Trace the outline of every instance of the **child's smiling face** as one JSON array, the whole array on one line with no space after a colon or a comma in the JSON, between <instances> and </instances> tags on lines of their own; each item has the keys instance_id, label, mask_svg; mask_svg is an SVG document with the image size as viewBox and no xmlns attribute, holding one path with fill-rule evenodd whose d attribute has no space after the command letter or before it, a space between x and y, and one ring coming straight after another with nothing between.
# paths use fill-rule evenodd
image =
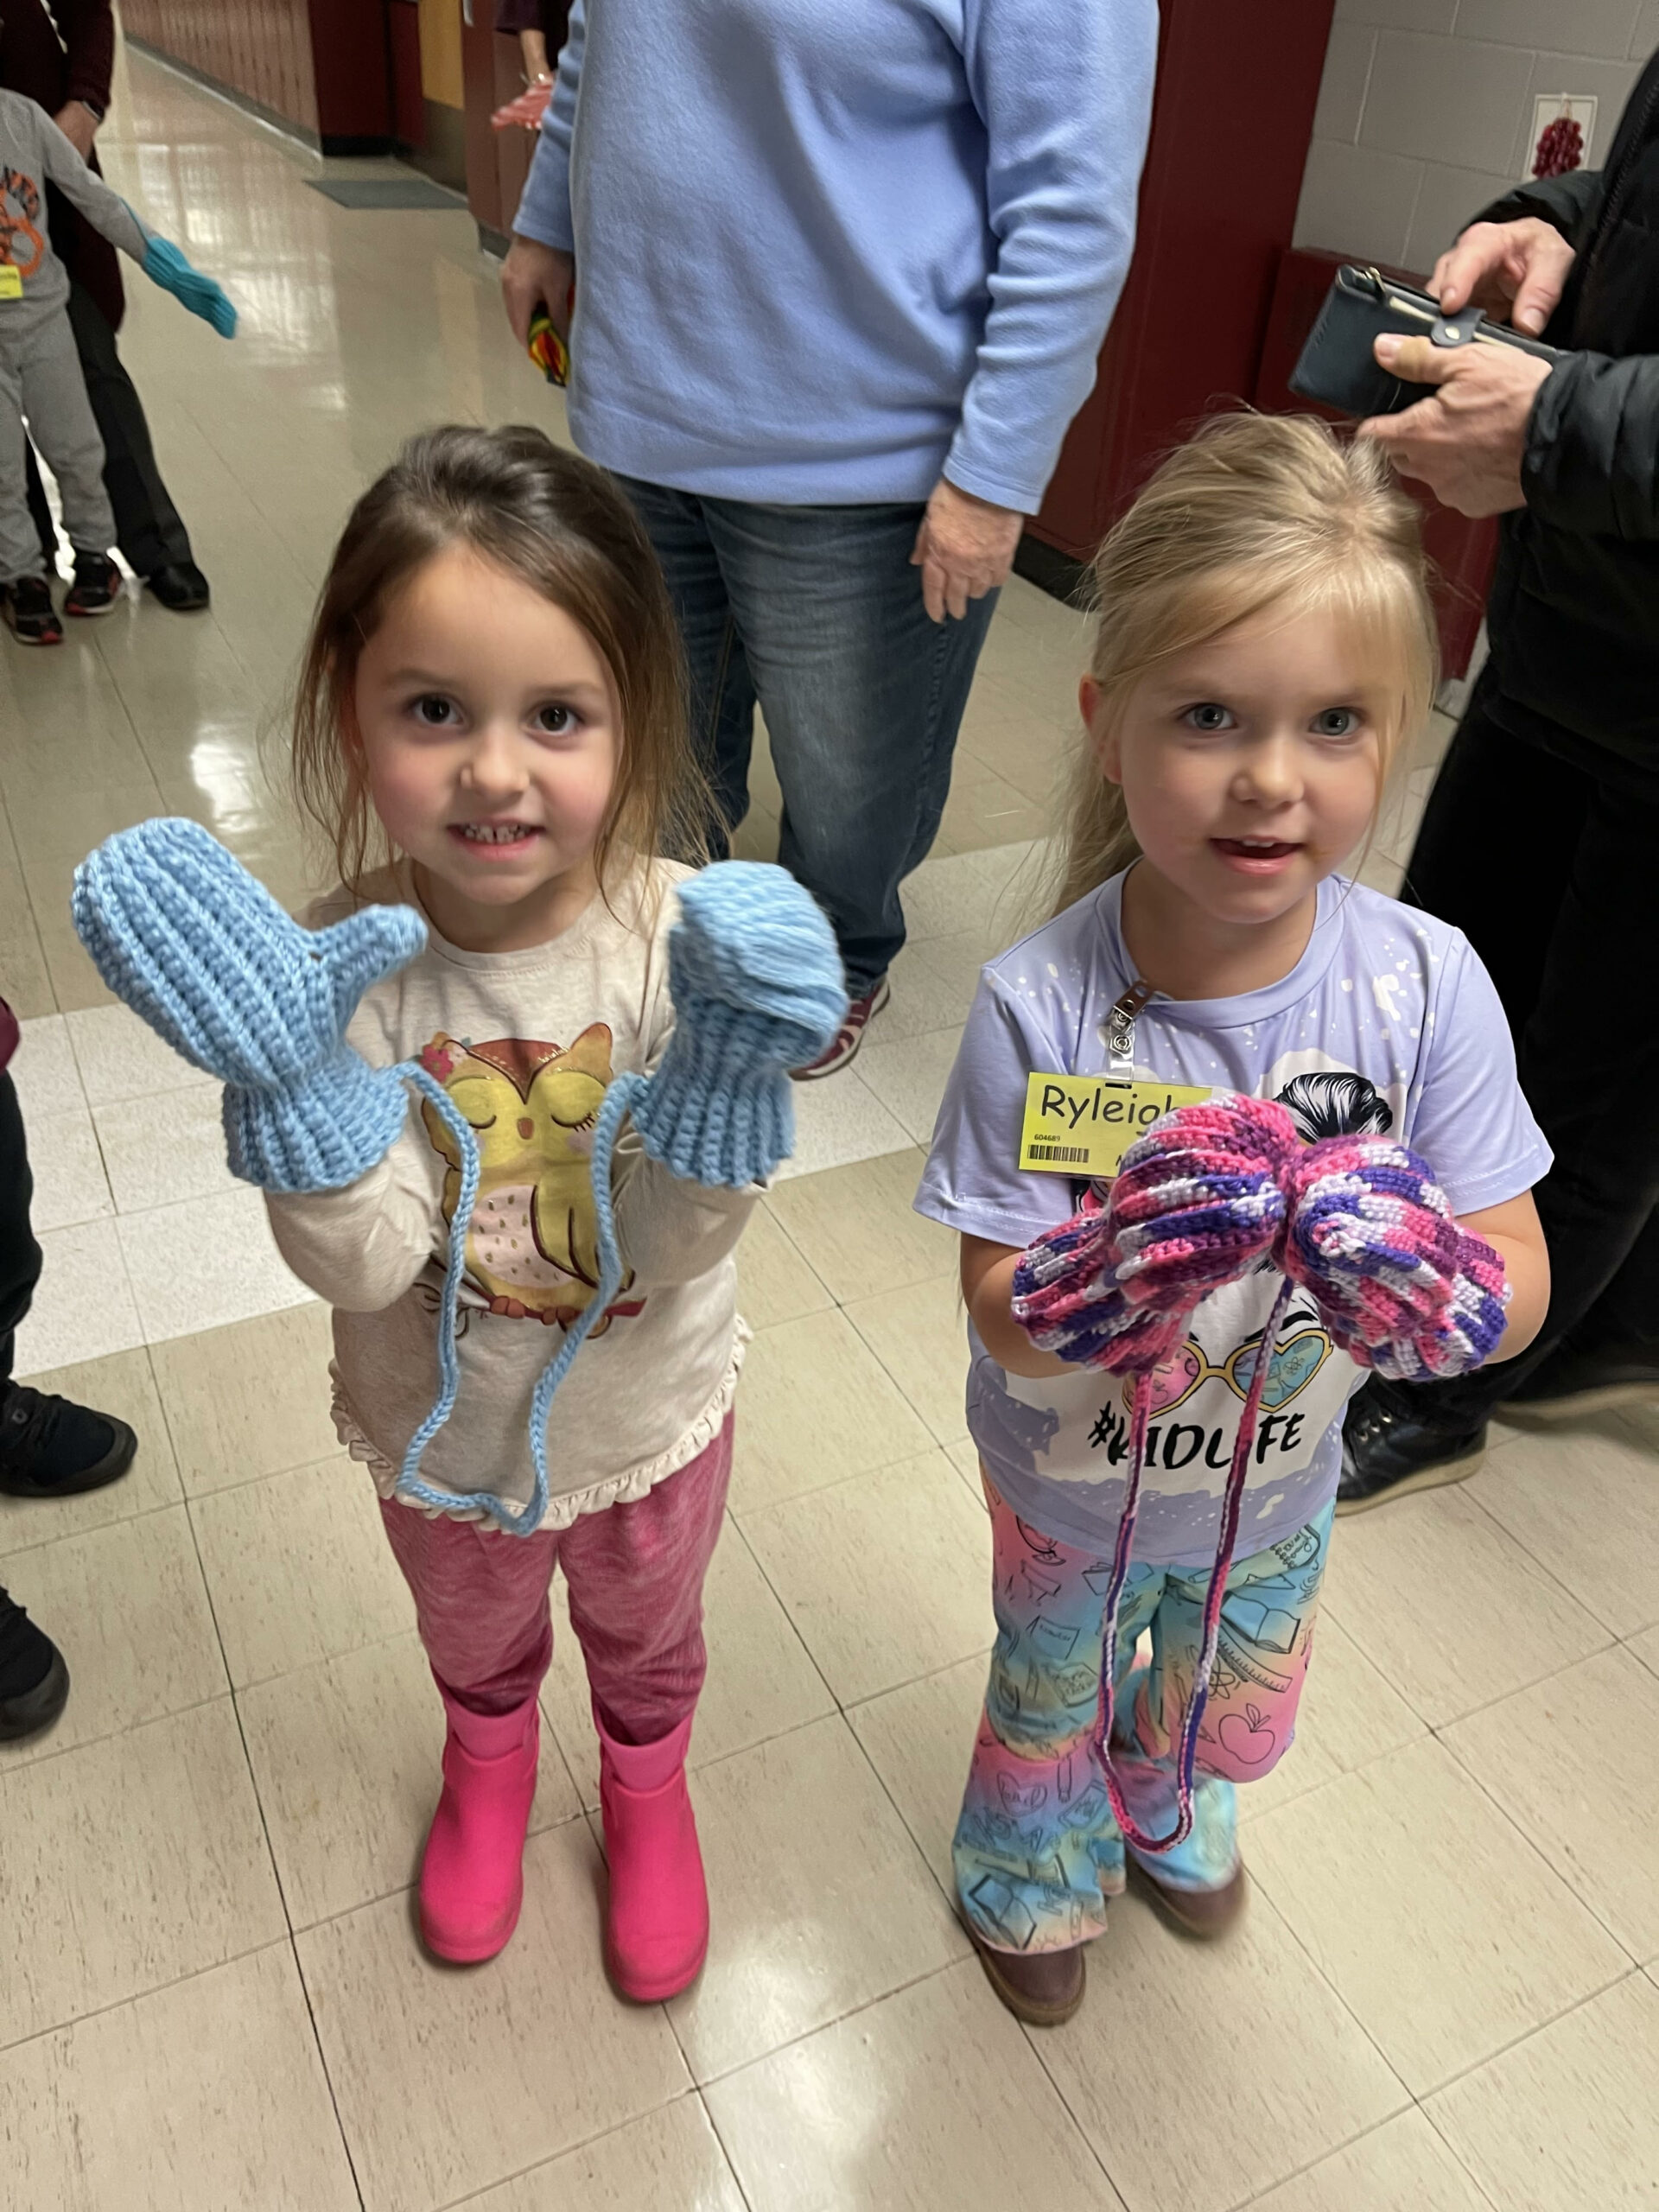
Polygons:
<instances>
[{"instance_id":1,"label":"child's smiling face","mask_svg":"<svg viewBox=\"0 0 1659 2212\"><path fill-rule=\"evenodd\" d=\"M1364 838L1376 807L1383 771L1388 716L1398 709L1348 624L1330 610L1270 608L1160 665L1135 685L1118 718L1108 728L1097 688L1085 678L1082 701L1103 774L1121 786L1130 823L1146 861L1177 896L1209 921L1233 926L1270 924L1289 916Z\"/></svg>"},{"instance_id":2,"label":"child's smiling face","mask_svg":"<svg viewBox=\"0 0 1659 2212\"><path fill-rule=\"evenodd\" d=\"M597 888L593 855L613 793L621 753L620 709L607 666L593 640L570 614L463 543L434 554L397 593L359 656L354 683L354 711L373 808L393 841L416 861L423 899L442 934L468 949L504 950L544 942L575 918Z\"/></svg>"}]
</instances>

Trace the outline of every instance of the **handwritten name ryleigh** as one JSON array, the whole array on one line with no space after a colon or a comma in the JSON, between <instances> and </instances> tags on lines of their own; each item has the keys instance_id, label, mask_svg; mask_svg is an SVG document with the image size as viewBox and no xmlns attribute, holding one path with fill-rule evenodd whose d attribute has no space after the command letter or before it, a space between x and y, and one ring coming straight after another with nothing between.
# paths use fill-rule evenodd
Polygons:
<instances>
[{"instance_id":1,"label":"handwritten name ryleigh","mask_svg":"<svg viewBox=\"0 0 1659 2212\"><path fill-rule=\"evenodd\" d=\"M1075 1131L1081 1122L1148 1126L1181 1103L1181 1097L1173 1091L1137 1101L1133 1093L1137 1087L1144 1091L1147 1085L1116 1084L1102 1080L1085 1097L1069 1096L1065 1086L1057 1083L1045 1084L1039 1105L1039 1117L1057 1121L1069 1131Z\"/></svg>"},{"instance_id":2,"label":"handwritten name ryleigh","mask_svg":"<svg viewBox=\"0 0 1659 2212\"><path fill-rule=\"evenodd\" d=\"M1230 1465L1237 1430L1174 1421L1148 1425L1145 1463L1148 1468L1160 1467L1175 1472L1202 1459L1203 1465L1224 1473ZM1255 1465L1261 1466L1271 1451L1287 1454L1299 1448L1304 1420L1300 1411L1287 1415L1268 1411L1262 1414L1252 1449ZM1106 1449L1109 1463L1115 1465L1125 1459L1128 1447L1128 1422L1118 1408L1109 1402L1102 1410L1090 1437L1091 1446Z\"/></svg>"}]
</instances>

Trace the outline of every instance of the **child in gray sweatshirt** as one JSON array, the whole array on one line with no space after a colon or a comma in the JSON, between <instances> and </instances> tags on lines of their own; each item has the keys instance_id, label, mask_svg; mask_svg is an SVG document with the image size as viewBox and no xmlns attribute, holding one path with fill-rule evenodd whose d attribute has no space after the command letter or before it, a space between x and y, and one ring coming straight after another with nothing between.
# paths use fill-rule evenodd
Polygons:
<instances>
[{"instance_id":1,"label":"child in gray sweatshirt","mask_svg":"<svg viewBox=\"0 0 1659 2212\"><path fill-rule=\"evenodd\" d=\"M69 276L49 241L45 185L54 183L96 229L140 264L145 273L228 337L235 331L235 309L219 286L193 270L178 248L155 234L86 163L42 109L21 94L0 90L0 609L21 644L60 643L63 632L53 604L47 569L27 506L25 429L57 480L76 575L64 606L67 613L88 616L110 611L120 594L120 575L108 552L117 531L103 480L104 449L87 397L67 309Z\"/></svg>"}]
</instances>

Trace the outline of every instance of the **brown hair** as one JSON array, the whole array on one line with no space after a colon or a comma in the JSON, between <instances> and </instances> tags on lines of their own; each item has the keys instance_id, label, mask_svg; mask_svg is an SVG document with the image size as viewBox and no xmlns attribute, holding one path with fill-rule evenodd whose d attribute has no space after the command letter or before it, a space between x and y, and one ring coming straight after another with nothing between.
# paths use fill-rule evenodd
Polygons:
<instances>
[{"instance_id":1,"label":"brown hair","mask_svg":"<svg viewBox=\"0 0 1659 2212\"><path fill-rule=\"evenodd\" d=\"M390 843L372 812L353 702L358 660L394 596L426 561L451 544L465 544L517 577L582 625L606 662L619 697L623 741L615 787L595 848L595 868L602 888L612 855L702 856L705 790L687 737L681 646L665 584L652 546L629 501L605 472L525 426L486 429L452 424L416 435L353 508L320 594L299 678L294 718L292 780L301 808L329 840L344 883L356 891L367 870L391 856Z\"/></svg>"},{"instance_id":2,"label":"brown hair","mask_svg":"<svg viewBox=\"0 0 1659 2212\"><path fill-rule=\"evenodd\" d=\"M1439 660L1417 507L1395 485L1385 456L1371 440L1340 438L1318 419L1243 412L1214 416L1166 459L1102 545L1093 568L1098 609L1090 662L1107 724L1123 712L1136 685L1162 660L1209 641L1233 626L1274 606L1336 608L1356 623L1397 702L1382 732L1378 806L1400 740L1422 725L1433 700ZM1084 733L1069 779L1053 911L1063 911L1139 856L1121 789L1103 775L1092 733Z\"/></svg>"}]
</instances>

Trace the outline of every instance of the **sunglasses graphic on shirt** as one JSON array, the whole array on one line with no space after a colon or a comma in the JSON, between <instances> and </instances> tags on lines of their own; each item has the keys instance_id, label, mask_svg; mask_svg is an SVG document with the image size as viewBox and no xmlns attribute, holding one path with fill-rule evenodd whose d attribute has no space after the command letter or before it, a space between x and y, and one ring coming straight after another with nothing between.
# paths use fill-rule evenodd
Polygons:
<instances>
[{"instance_id":1,"label":"sunglasses graphic on shirt","mask_svg":"<svg viewBox=\"0 0 1659 2212\"><path fill-rule=\"evenodd\" d=\"M1248 1395L1262 1339L1259 1332L1216 1365L1189 1338L1174 1355L1154 1370L1150 1376L1153 1416L1162 1415L1184 1403L1211 1379L1222 1380L1242 1402ZM1293 1402L1312 1382L1332 1351L1332 1340L1324 1330L1312 1325L1281 1340L1273 1355L1262 1397L1263 1410L1276 1410Z\"/></svg>"}]
</instances>

